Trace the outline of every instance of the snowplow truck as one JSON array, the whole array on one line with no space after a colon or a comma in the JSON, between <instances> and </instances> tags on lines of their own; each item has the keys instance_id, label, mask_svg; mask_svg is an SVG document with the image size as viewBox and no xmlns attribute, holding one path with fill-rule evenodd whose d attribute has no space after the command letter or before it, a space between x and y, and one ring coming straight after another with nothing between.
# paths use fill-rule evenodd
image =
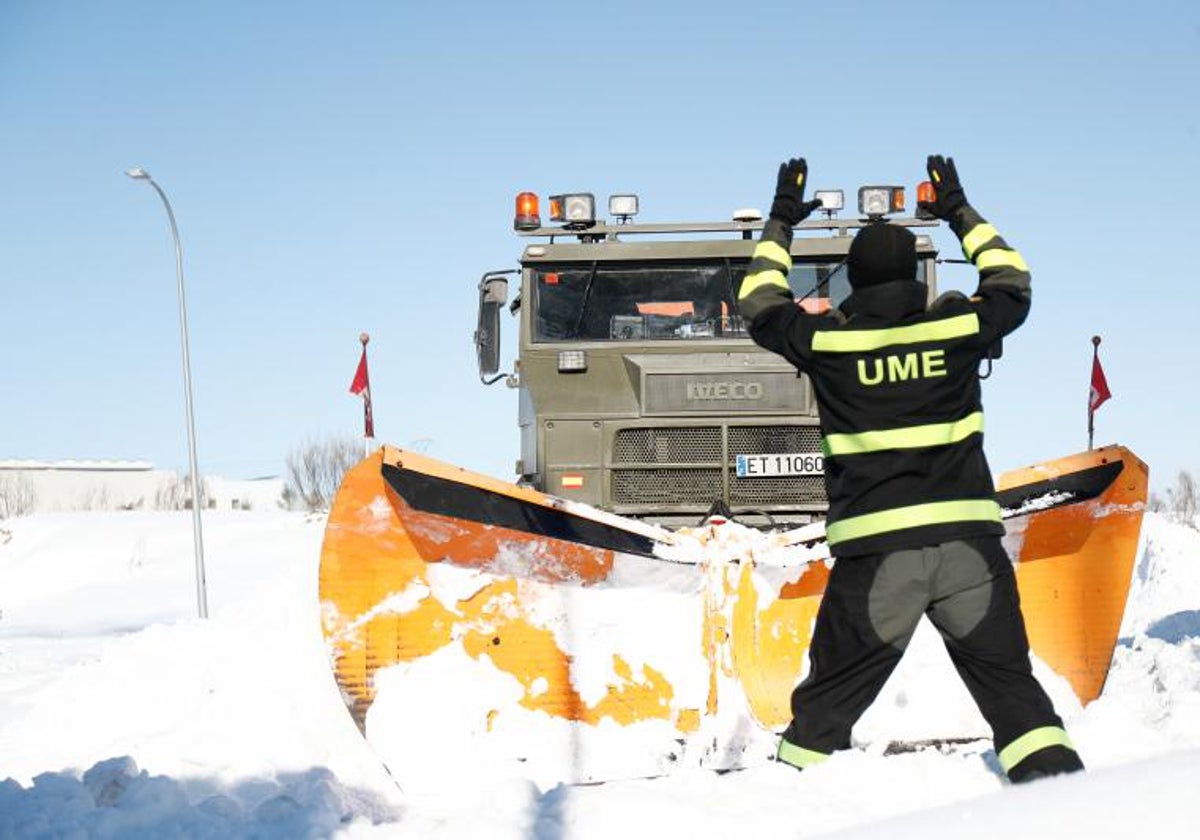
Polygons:
<instances>
[{"instance_id":1,"label":"snowplow truck","mask_svg":"<svg viewBox=\"0 0 1200 840\"><path fill-rule=\"evenodd\" d=\"M637 196L610 197L608 222L599 220L591 193L549 196L550 225L542 224L535 194L517 196L514 228L527 241L518 268L488 272L481 278L475 343L481 381L517 389L520 450L515 482L501 480L387 445L350 470L331 506L320 566L322 625L335 677L351 715L403 788L462 784L464 774L527 777L542 786L661 774L683 767L732 768L767 760L790 716L789 693L805 674L812 625L832 562L822 536L827 505L818 415L811 385L788 362L755 346L737 309L737 293L764 221L756 211L737 211L729 222L636 224ZM1112 445L1026 467L996 478L1033 653L1089 703L1103 687L1125 607L1147 488L1147 467L1126 448ZM902 187L864 187L856 218L839 219L840 191L821 192L826 217L797 226L788 281L800 306L817 313L838 305L850 292L844 264L855 229L883 217L917 232L918 277L935 297L938 254L929 232L935 220L903 217ZM501 372L501 330L507 311L518 321L518 355L511 372ZM653 639L635 632L620 620L630 610L653 611L661 630Z\"/></svg>"}]
</instances>

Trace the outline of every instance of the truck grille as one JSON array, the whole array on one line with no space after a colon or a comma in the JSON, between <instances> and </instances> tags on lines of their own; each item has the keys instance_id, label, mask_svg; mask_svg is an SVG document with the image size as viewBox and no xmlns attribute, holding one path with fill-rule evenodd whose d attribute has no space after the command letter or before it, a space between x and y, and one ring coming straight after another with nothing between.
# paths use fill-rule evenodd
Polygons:
<instances>
[{"instance_id":1,"label":"truck grille","mask_svg":"<svg viewBox=\"0 0 1200 840\"><path fill-rule=\"evenodd\" d=\"M615 436L611 469L612 504L619 506L646 506L668 511L683 506L705 509L720 498L734 508L755 507L824 506L827 502L823 478L818 476L738 479L734 467L737 454L820 452L820 432L817 426L777 425L765 426L645 427L618 430Z\"/></svg>"},{"instance_id":2,"label":"truck grille","mask_svg":"<svg viewBox=\"0 0 1200 840\"><path fill-rule=\"evenodd\" d=\"M739 454L812 453L821 451L819 426L735 426L728 429L731 456Z\"/></svg>"},{"instance_id":3,"label":"truck grille","mask_svg":"<svg viewBox=\"0 0 1200 840\"><path fill-rule=\"evenodd\" d=\"M734 470L729 470L730 484L731 507L742 506L765 506L785 503L826 504L826 492L823 478L819 476L794 476L771 478L737 478Z\"/></svg>"},{"instance_id":4,"label":"truck grille","mask_svg":"<svg viewBox=\"0 0 1200 840\"><path fill-rule=\"evenodd\" d=\"M667 510L680 505L695 505L706 508L715 500L714 489L722 486L720 469L665 469L615 469L612 475L614 500L620 504L653 505Z\"/></svg>"},{"instance_id":5,"label":"truck grille","mask_svg":"<svg viewBox=\"0 0 1200 840\"><path fill-rule=\"evenodd\" d=\"M644 463L655 464L720 462L722 446L722 432L721 427L683 428L636 428L620 430L617 434L614 447L614 463Z\"/></svg>"}]
</instances>

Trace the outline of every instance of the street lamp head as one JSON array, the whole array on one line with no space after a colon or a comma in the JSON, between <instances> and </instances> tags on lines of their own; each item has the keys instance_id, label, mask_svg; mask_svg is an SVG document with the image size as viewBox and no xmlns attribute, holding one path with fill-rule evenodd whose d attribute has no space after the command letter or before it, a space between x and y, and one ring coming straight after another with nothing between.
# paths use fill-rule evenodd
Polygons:
<instances>
[{"instance_id":1,"label":"street lamp head","mask_svg":"<svg viewBox=\"0 0 1200 840\"><path fill-rule=\"evenodd\" d=\"M141 180L150 180L150 174L140 167L135 167L125 170L125 174L132 179Z\"/></svg>"}]
</instances>

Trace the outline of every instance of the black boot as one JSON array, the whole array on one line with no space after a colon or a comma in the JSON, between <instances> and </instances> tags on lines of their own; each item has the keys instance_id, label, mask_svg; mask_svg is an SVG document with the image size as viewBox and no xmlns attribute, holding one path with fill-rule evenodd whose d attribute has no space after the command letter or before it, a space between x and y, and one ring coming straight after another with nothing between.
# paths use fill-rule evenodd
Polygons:
<instances>
[{"instance_id":1,"label":"black boot","mask_svg":"<svg viewBox=\"0 0 1200 840\"><path fill-rule=\"evenodd\" d=\"M1064 746L1054 745L1036 751L1025 758L1008 771L1008 779L1015 784L1026 783L1051 776L1082 771L1085 767L1075 751Z\"/></svg>"}]
</instances>

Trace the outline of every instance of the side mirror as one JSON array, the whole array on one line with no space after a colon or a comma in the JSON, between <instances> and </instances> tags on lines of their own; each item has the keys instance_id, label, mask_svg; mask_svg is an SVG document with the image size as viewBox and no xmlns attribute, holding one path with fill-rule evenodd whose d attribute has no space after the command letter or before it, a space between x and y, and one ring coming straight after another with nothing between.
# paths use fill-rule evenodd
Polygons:
<instances>
[{"instance_id":1,"label":"side mirror","mask_svg":"<svg viewBox=\"0 0 1200 840\"><path fill-rule=\"evenodd\" d=\"M490 385L488 378L496 375L499 369L500 355L500 316L508 296L508 281L506 277L487 273L481 280L479 286L479 300L478 323L474 338L481 380Z\"/></svg>"}]
</instances>

